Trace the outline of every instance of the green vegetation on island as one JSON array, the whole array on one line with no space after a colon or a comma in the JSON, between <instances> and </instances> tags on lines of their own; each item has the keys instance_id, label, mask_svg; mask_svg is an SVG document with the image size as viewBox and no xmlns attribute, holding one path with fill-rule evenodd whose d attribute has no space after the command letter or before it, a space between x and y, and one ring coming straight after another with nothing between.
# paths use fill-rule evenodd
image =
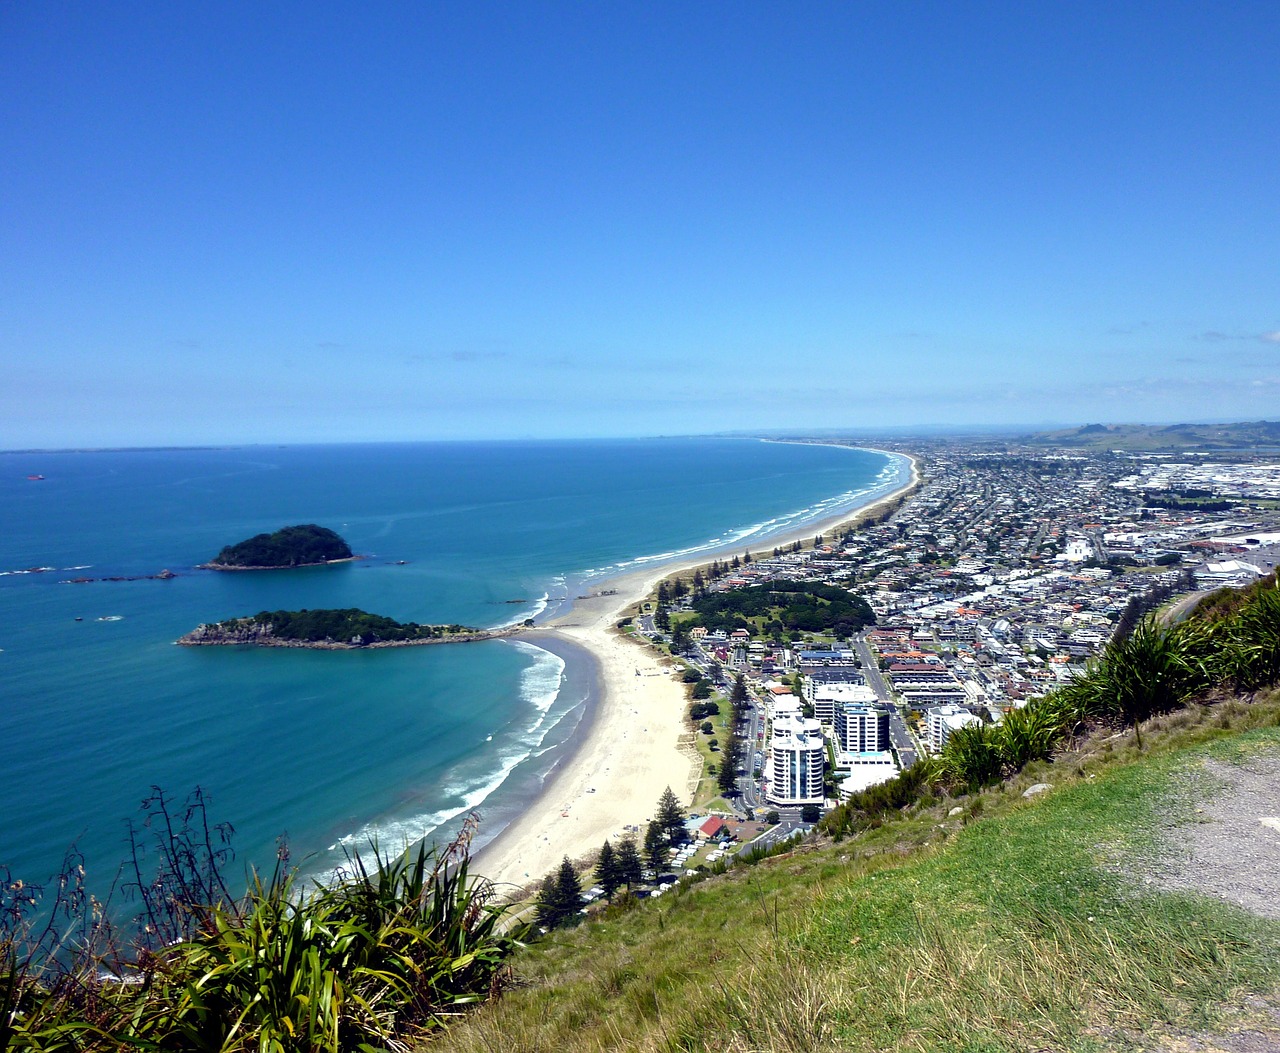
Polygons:
<instances>
[{"instance_id":1,"label":"green vegetation on island","mask_svg":"<svg viewBox=\"0 0 1280 1053\"><path fill-rule=\"evenodd\" d=\"M499 635L460 625L430 625L413 622L403 623L356 608L263 612L250 616L202 625L177 641L187 645L220 644L250 644L264 646L304 646L340 648L478 639Z\"/></svg>"},{"instance_id":2,"label":"green vegetation on island","mask_svg":"<svg viewBox=\"0 0 1280 1053\"><path fill-rule=\"evenodd\" d=\"M352 559L353 553L347 542L332 530L313 524L306 524L286 527L273 533L262 533L237 544L226 546L205 566L211 569L281 569L316 565Z\"/></svg>"}]
</instances>

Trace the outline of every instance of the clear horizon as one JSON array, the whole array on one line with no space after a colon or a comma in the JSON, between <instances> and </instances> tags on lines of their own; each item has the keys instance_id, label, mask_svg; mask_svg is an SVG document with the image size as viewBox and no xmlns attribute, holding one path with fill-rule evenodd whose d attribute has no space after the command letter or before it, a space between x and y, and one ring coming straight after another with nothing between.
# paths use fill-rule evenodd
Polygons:
<instances>
[{"instance_id":1,"label":"clear horizon","mask_svg":"<svg viewBox=\"0 0 1280 1053\"><path fill-rule=\"evenodd\" d=\"M1199 420L1140 421L1095 421L1082 424L1055 422L1033 425L1014 424L988 428L977 425L905 425L860 431L854 429L816 428L811 432L792 430L773 432L734 431L694 433L534 436L494 436L411 438L377 438L353 440L234 440L142 445L86 445L17 447L0 449L0 454L147 452L147 451L309 446L376 445L405 445L443 443L555 443L701 439L733 439L775 441L814 439L838 439L867 444L882 440L895 441L919 438L1014 437L1093 424L1111 427L1131 425L1157 427L1176 425L1201 426L1247 424L1253 421Z\"/></svg>"},{"instance_id":2,"label":"clear horizon","mask_svg":"<svg viewBox=\"0 0 1280 1053\"><path fill-rule=\"evenodd\" d=\"M864 436L915 428L1006 431L1092 423L1228 422L1274 418L1280 392L1280 215L1276 40L1280 11L1273 3L1085 5L1056 10L995 3L780 10L761 4L699 8L385 4L358 11L327 2L193 10L62 2L0 10L0 134L9 149L0 176L0 449L30 449L605 437L844 430Z\"/></svg>"}]
</instances>

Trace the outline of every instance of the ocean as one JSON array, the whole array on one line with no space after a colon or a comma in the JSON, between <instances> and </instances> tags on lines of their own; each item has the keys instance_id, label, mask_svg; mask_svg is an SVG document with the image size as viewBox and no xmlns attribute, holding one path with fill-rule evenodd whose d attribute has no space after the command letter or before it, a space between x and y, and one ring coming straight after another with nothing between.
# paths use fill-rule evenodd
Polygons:
<instances>
[{"instance_id":1,"label":"ocean","mask_svg":"<svg viewBox=\"0 0 1280 1053\"><path fill-rule=\"evenodd\" d=\"M481 844L518 816L570 742L592 687L590 663L569 644L535 646L518 640L369 651L175 647L173 640L200 623L275 609L358 607L405 621L493 626L552 616L608 575L706 552L768 549L767 537L862 505L905 481L908 463L896 455L831 446L702 438L646 440L299 446L0 454L0 867L31 882L51 876L72 844L84 855L92 888L105 892L127 854L126 825L155 786L180 803L198 785L208 797L210 817L235 826L233 876L249 865L271 868L281 838L304 871L320 876L375 839L384 849L454 830L467 811L479 809ZM223 573L194 569L229 543L298 522L337 530L364 559L340 565L275 572Z\"/></svg>"}]
</instances>

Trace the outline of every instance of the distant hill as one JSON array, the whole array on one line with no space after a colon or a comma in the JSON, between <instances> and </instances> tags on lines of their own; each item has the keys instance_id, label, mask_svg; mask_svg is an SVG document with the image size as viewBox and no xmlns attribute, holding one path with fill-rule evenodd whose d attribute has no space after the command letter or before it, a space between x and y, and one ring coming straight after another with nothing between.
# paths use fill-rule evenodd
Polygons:
<instances>
[{"instance_id":1,"label":"distant hill","mask_svg":"<svg viewBox=\"0 0 1280 1053\"><path fill-rule=\"evenodd\" d=\"M205 567L220 570L277 569L317 565L354 558L348 543L332 530L312 524L285 527L271 534L263 533L236 544L224 547Z\"/></svg>"},{"instance_id":2,"label":"distant hill","mask_svg":"<svg viewBox=\"0 0 1280 1053\"><path fill-rule=\"evenodd\" d=\"M1074 428L1038 433L1025 437L1024 442L1033 445L1078 447L1093 450L1121 450L1131 452L1177 452L1185 450L1213 451L1259 448L1280 448L1280 422L1259 421L1218 424L1184 424L1162 425L1124 424L1107 425L1090 424Z\"/></svg>"}]
</instances>

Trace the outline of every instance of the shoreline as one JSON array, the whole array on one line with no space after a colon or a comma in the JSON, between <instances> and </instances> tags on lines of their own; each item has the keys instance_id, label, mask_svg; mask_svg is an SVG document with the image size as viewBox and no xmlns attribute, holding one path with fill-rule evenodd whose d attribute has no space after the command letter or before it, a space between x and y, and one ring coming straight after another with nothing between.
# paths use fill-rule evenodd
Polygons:
<instances>
[{"instance_id":1,"label":"shoreline","mask_svg":"<svg viewBox=\"0 0 1280 1053\"><path fill-rule=\"evenodd\" d=\"M594 854L604 842L648 821L664 788L669 785L686 808L690 803L702 769L686 719L686 687L671 677L675 662L616 628L616 622L653 592L660 580L701 567L742 544L737 542L687 558L654 564L592 583L592 592L543 624L521 634L521 639L537 646L540 636L578 647L594 661L595 680L587 711L564 756L547 778L540 792L497 835L474 853L473 872L492 881L506 898L522 899L530 884L543 879L566 856L575 861ZM756 541L782 546L855 523L917 488L920 480L917 459L909 454L874 450L909 462L908 480L863 505Z\"/></svg>"},{"instance_id":2,"label":"shoreline","mask_svg":"<svg viewBox=\"0 0 1280 1053\"><path fill-rule=\"evenodd\" d=\"M253 572L302 569L306 568L336 565L360 561L368 558L362 555L355 554L351 556L308 563L268 566L229 564L222 564L213 561L196 565L193 569L223 572Z\"/></svg>"},{"instance_id":3,"label":"shoreline","mask_svg":"<svg viewBox=\"0 0 1280 1053\"><path fill-rule=\"evenodd\" d=\"M206 647L229 646L264 648L284 648L322 650L361 650L479 642L513 637L529 631L520 625L499 629L457 633L445 636L406 640L381 640L366 644L354 644L346 642L329 640L297 640L266 637L251 639L219 638L192 638L193 634L189 633L174 641L176 645L190 647Z\"/></svg>"}]
</instances>

